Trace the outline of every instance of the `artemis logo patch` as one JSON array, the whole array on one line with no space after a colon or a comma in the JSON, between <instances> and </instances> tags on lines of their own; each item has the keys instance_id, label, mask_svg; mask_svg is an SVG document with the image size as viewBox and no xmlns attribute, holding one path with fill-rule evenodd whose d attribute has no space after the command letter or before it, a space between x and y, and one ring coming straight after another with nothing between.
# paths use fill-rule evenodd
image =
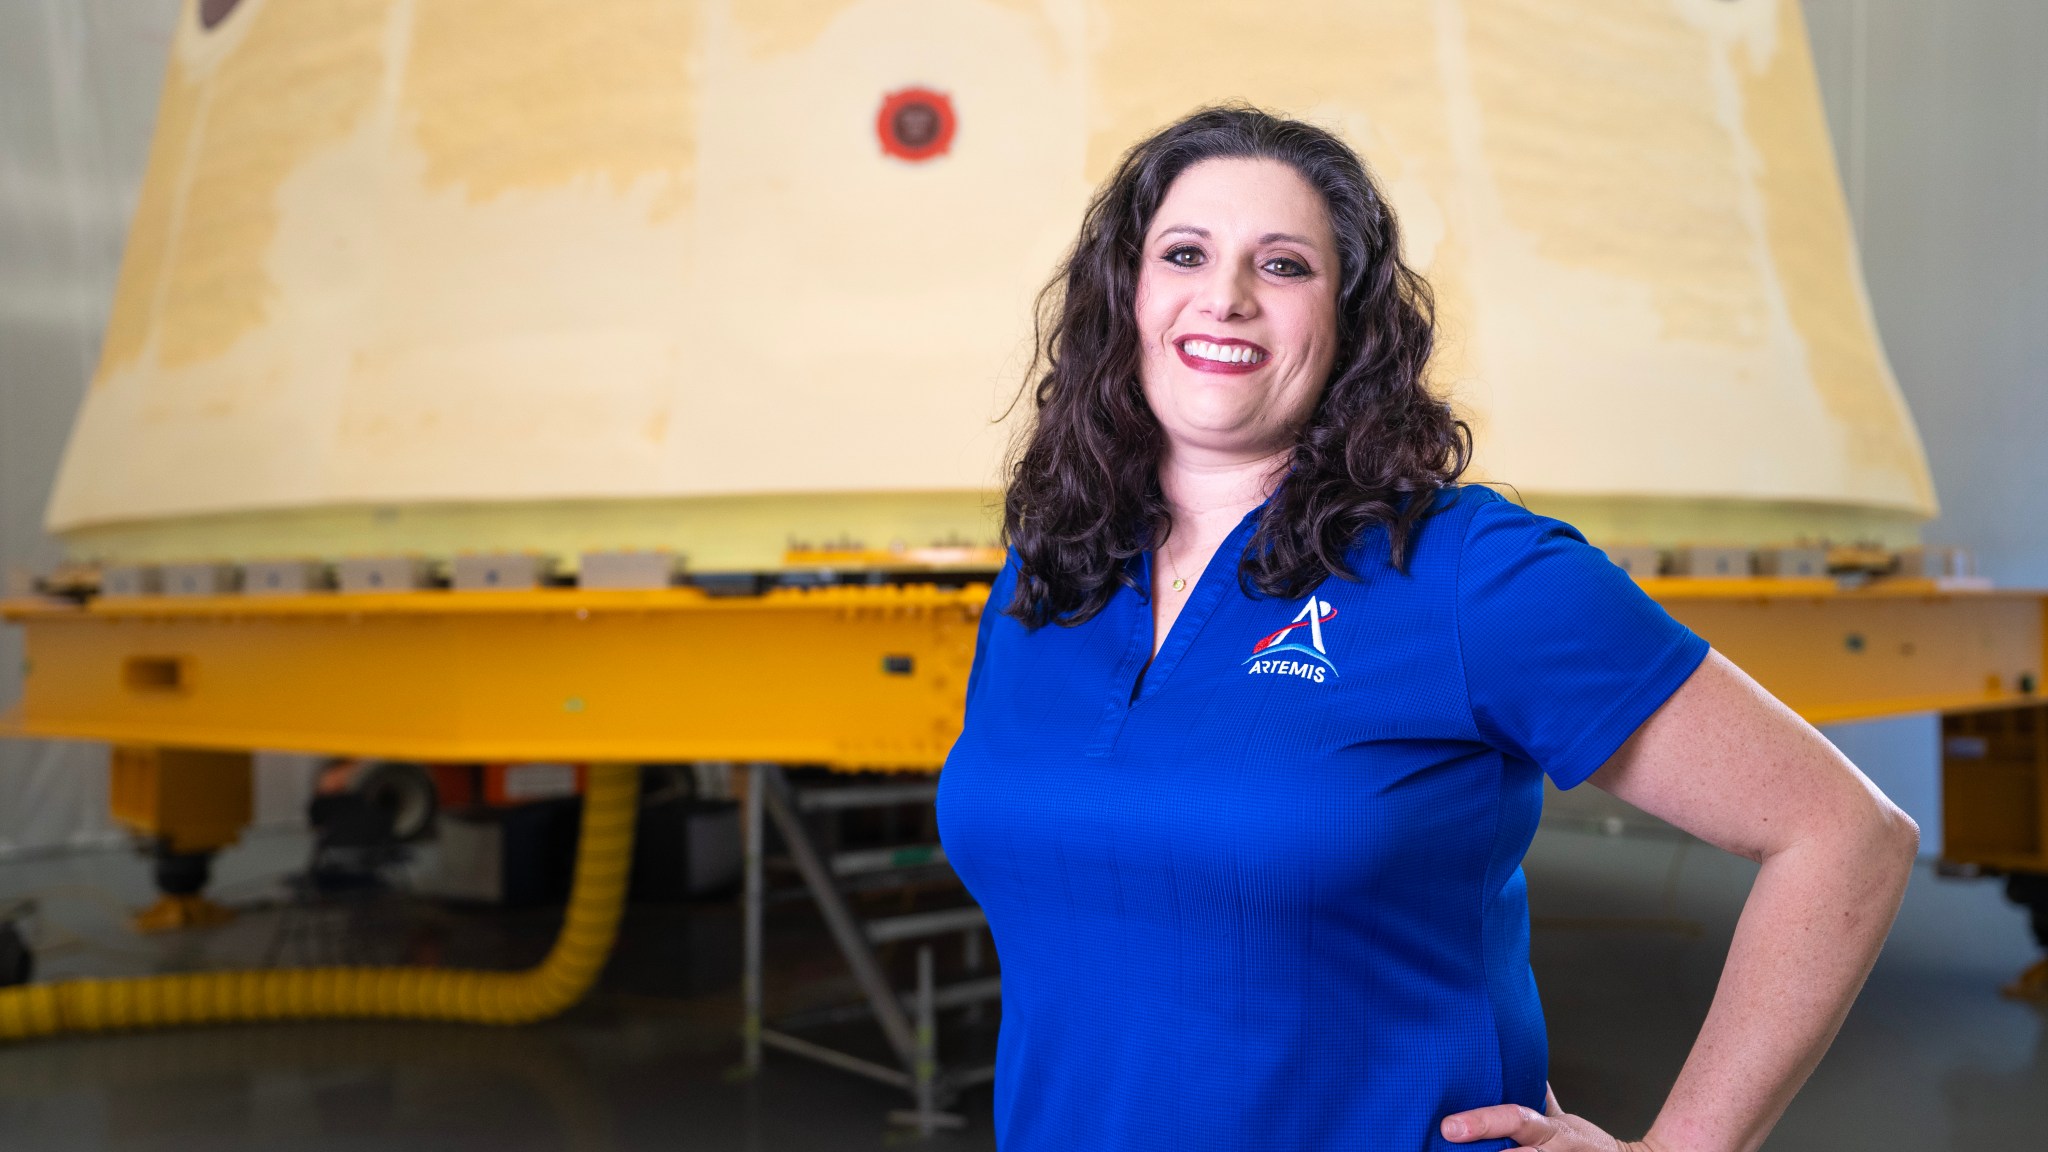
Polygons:
<instances>
[{"instance_id":1,"label":"artemis logo patch","mask_svg":"<svg viewBox=\"0 0 2048 1152\"><path fill-rule=\"evenodd\" d=\"M1259 640L1246 662L1249 674L1271 674L1296 676L1321 683L1327 674L1333 676L1338 674L1326 651L1322 627L1337 615L1334 606L1311 595L1291 623ZM1297 654L1305 659L1281 658L1286 654ZM1296 638L1297 630L1306 629L1305 635Z\"/></svg>"}]
</instances>

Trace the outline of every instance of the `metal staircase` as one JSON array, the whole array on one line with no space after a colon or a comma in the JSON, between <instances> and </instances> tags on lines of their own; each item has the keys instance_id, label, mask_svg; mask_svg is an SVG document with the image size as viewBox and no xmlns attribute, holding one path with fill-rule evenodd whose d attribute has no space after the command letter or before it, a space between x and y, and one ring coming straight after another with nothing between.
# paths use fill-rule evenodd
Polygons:
<instances>
[{"instance_id":1,"label":"metal staircase","mask_svg":"<svg viewBox=\"0 0 2048 1152\"><path fill-rule=\"evenodd\" d=\"M981 908L969 905L861 918L852 896L928 888L936 877L951 878L940 844L920 843L824 851L813 834L812 821L857 809L932 804L938 788L935 781L877 783L848 776L796 787L779 764L752 764L744 804L744 1060L747 1073L758 1072L764 1048L804 1057L902 1089L911 1094L914 1108L890 1112L890 1118L926 1133L963 1124L958 1115L945 1111L962 1089L992 1080L994 1066L943 1068L936 1043L939 1012L962 1008L971 1020L1000 998L1000 976L980 976L986 920ZM770 901L764 818L772 821L805 894L815 904L862 993L862 1001L764 1022L762 1003L763 924ZM898 1066L891 1066L801 1037L798 1030L870 1016L882 1031ZM936 985L934 941L959 936L967 979L944 987ZM912 989L894 988L880 949L916 942L916 979Z\"/></svg>"}]
</instances>

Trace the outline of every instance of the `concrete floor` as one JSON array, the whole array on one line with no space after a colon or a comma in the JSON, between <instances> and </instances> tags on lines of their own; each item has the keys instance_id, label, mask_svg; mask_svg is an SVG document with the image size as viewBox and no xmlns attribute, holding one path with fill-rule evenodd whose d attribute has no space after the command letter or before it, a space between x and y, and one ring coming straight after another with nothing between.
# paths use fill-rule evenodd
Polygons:
<instances>
[{"instance_id":1,"label":"concrete floor","mask_svg":"<svg viewBox=\"0 0 2048 1152\"><path fill-rule=\"evenodd\" d=\"M637 908L600 992L561 1020L511 1030L387 1024L256 1026L43 1041L0 1049L0 1147L45 1149L577 1149L861 1149L917 1143L883 1119L904 1101L889 1089L772 1053L762 1078L736 1078L738 914L726 903ZM1535 964L1552 1027L1553 1083L1565 1106L1634 1136L1652 1117L1703 1015L1753 867L1645 822L1612 823L1562 804L1530 854ZM1876 1147L1965 1150L2037 1146L2048 1127L2048 1014L1999 999L1995 989L2035 955L2023 921L1990 883L1941 880L1924 868L1916 875L1895 937L1834 1049L1767 1147L1776 1150ZM256 908L226 928L149 941L125 933L118 915L150 895L142 862L122 854L91 854L0 864L0 899L33 893L43 899L41 978L245 964L269 947L277 913ZM389 956L511 966L536 958L553 930L550 913L461 913L414 905L390 916ZM772 913L770 1001L787 1007L843 996L850 990L809 912L788 904ZM261 836L223 859L217 888L229 901L259 902L304 854L296 836ZM992 1148L986 1088L961 1101L970 1128L921 1145L935 1150Z\"/></svg>"}]
</instances>

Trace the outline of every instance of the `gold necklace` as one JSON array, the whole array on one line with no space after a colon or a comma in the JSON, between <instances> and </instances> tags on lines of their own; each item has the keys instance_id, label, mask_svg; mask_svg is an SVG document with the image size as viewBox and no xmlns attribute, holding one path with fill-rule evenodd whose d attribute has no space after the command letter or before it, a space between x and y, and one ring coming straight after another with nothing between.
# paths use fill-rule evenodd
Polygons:
<instances>
[{"instance_id":1,"label":"gold necklace","mask_svg":"<svg viewBox=\"0 0 2048 1152\"><path fill-rule=\"evenodd\" d=\"M1162 545L1161 552L1166 558L1173 575L1170 587L1175 592L1179 592L1185 589L1186 581L1179 573L1178 568L1168 548Z\"/></svg>"}]
</instances>

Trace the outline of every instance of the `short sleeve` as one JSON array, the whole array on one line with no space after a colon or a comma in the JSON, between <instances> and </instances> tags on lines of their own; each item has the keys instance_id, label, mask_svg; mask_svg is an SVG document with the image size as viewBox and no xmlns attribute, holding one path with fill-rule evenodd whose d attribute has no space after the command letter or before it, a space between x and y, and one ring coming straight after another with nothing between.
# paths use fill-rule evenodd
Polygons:
<instances>
[{"instance_id":1,"label":"short sleeve","mask_svg":"<svg viewBox=\"0 0 2048 1152\"><path fill-rule=\"evenodd\" d=\"M1676 620L1568 524L1535 515L1496 496L1477 507L1468 521L1458 574L1458 634L1472 716L1482 738L1505 753L1535 762L1562 788L1572 788L1594 772L1693 673L1709 651L1708 643Z\"/></svg>"},{"instance_id":2,"label":"short sleeve","mask_svg":"<svg viewBox=\"0 0 2048 1152\"><path fill-rule=\"evenodd\" d=\"M977 696L977 689L983 678L983 668L993 630L1015 592L1018 575L1018 559L1013 548L1007 552L1004 565L992 583L989 595L982 608L978 623L975 649L971 661L965 696L967 706L971 707Z\"/></svg>"}]
</instances>

